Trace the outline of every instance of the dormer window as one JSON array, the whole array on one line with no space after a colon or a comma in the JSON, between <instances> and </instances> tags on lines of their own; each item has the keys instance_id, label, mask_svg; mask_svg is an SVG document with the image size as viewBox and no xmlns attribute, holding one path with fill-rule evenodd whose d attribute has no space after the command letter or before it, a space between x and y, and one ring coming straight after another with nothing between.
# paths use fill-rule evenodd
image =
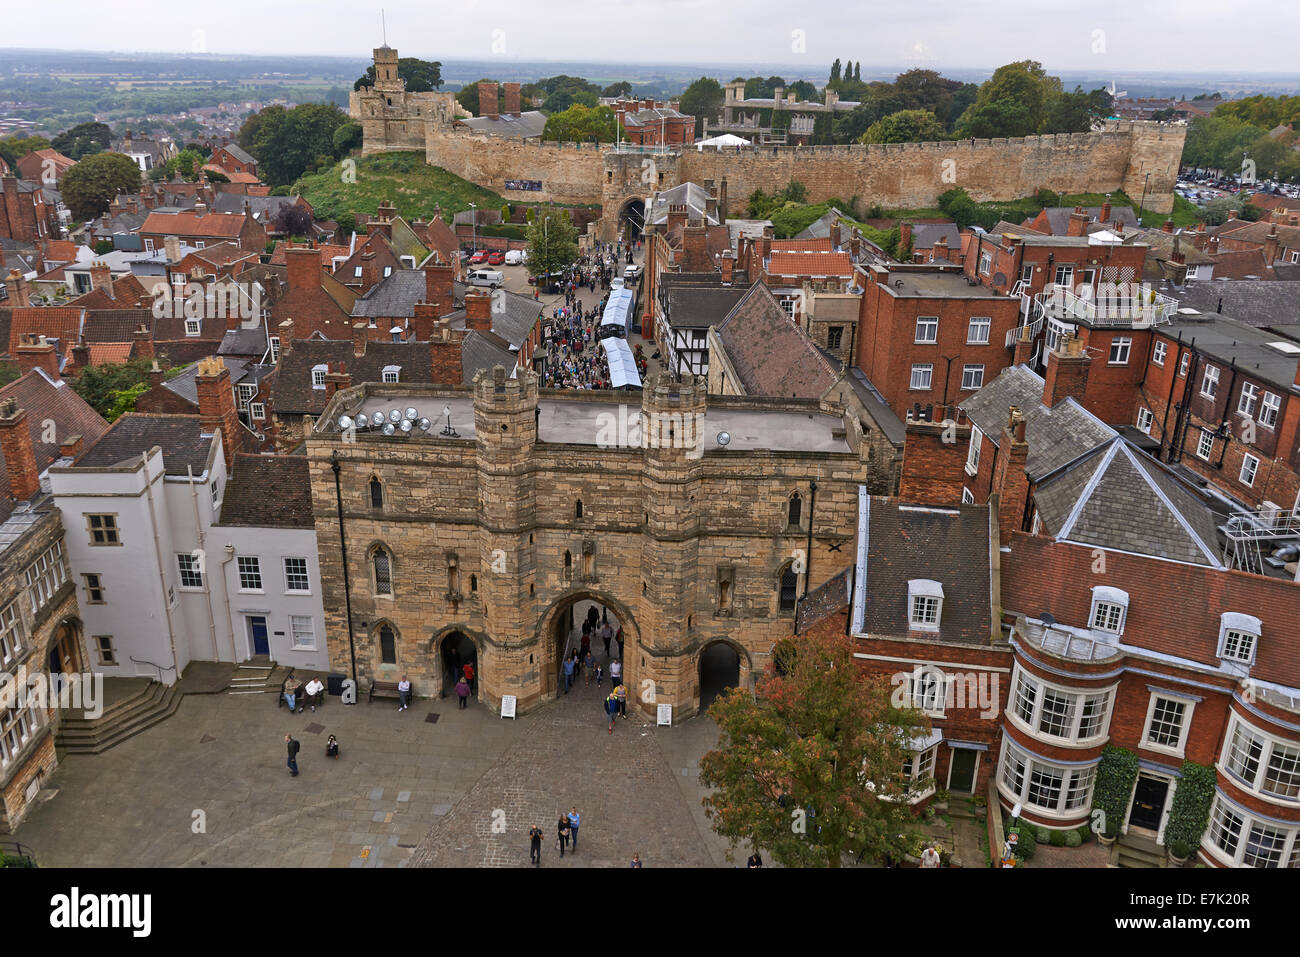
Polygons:
<instances>
[{"instance_id":1,"label":"dormer window","mask_svg":"<svg viewBox=\"0 0 1300 957\"><path fill-rule=\"evenodd\" d=\"M384 367L382 374L382 382L387 383L398 383L400 376L400 366L391 365Z\"/></svg>"},{"instance_id":2,"label":"dormer window","mask_svg":"<svg viewBox=\"0 0 1300 957\"><path fill-rule=\"evenodd\" d=\"M1254 663L1258 643L1262 632L1260 619L1245 614L1229 612L1222 614L1217 656L1225 660L1250 665Z\"/></svg>"},{"instance_id":3,"label":"dormer window","mask_svg":"<svg viewBox=\"0 0 1300 957\"><path fill-rule=\"evenodd\" d=\"M386 278L390 277L392 273L392 266L385 266L383 275L385 279Z\"/></svg>"},{"instance_id":4,"label":"dormer window","mask_svg":"<svg viewBox=\"0 0 1300 957\"><path fill-rule=\"evenodd\" d=\"M315 389L325 389L325 378L328 370L328 366L324 364L313 366L312 373L312 387Z\"/></svg>"},{"instance_id":5,"label":"dormer window","mask_svg":"<svg viewBox=\"0 0 1300 957\"><path fill-rule=\"evenodd\" d=\"M1092 589L1092 605L1090 617L1090 627L1095 630L1105 631L1117 635L1123 634L1129 600L1128 592L1107 586L1097 586Z\"/></svg>"},{"instance_id":6,"label":"dormer window","mask_svg":"<svg viewBox=\"0 0 1300 957\"><path fill-rule=\"evenodd\" d=\"M942 585L938 581L918 579L909 581L908 588L909 626L911 630L938 631L940 626L943 597Z\"/></svg>"}]
</instances>

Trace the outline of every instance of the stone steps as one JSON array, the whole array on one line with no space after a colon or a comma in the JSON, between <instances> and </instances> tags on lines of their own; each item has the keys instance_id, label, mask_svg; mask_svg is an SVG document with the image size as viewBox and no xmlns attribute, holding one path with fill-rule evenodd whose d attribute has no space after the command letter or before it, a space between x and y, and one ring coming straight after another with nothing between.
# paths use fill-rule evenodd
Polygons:
<instances>
[{"instance_id":1,"label":"stone steps","mask_svg":"<svg viewBox=\"0 0 1300 957\"><path fill-rule=\"evenodd\" d=\"M182 697L175 685L165 685L156 681L152 681L135 696L117 703L96 720L68 717L61 723L56 736L56 747L59 754L99 754L170 717L179 708Z\"/></svg>"},{"instance_id":2,"label":"stone steps","mask_svg":"<svg viewBox=\"0 0 1300 957\"><path fill-rule=\"evenodd\" d=\"M1124 835L1117 842L1115 848L1115 863L1120 868L1162 868L1166 866L1166 856L1165 849L1153 841L1131 835Z\"/></svg>"}]
</instances>

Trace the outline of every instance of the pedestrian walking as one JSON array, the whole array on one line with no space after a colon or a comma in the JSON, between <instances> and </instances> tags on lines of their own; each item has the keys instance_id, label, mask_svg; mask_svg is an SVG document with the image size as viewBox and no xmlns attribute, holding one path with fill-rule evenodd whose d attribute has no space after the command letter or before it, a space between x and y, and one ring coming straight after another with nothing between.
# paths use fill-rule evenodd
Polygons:
<instances>
[{"instance_id":1,"label":"pedestrian walking","mask_svg":"<svg viewBox=\"0 0 1300 957\"><path fill-rule=\"evenodd\" d=\"M399 712L407 710L411 684L405 674L404 674L398 684L399 700Z\"/></svg>"},{"instance_id":2,"label":"pedestrian walking","mask_svg":"<svg viewBox=\"0 0 1300 957\"><path fill-rule=\"evenodd\" d=\"M598 662L595 667L596 684L598 688L602 685L604 675L603 668Z\"/></svg>"},{"instance_id":3,"label":"pedestrian walking","mask_svg":"<svg viewBox=\"0 0 1300 957\"><path fill-rule=\"evenodd\" d=\"M467 662L462 669L463 675L470 688L471 693L476 693L476 688L475 682L476 676L475 670L472 663Z\"/></svg>"},{"instance_id":4,"label":"pedestrian walking","mask_svg":"<svg viewBox=\"0 0 1300 957\"><path fill-rule=\"evenodd\" d=\"M300 743L289 734L285 734L285 740L287 747L287 764L291 776L297 776L299 772L297 765L296 757L300 749Z\"/></svg>"},{"instance_id":5,"label":"pedestrian walking","mask_svg":"<svg viewBox=\"0 0 1300 957\"><path fill-rule=\"evenodd\" d=\"M594 657L588 647L583 662L585 677L585 686L590 687L595 667Z\"/></svg>"},{"instance_id":6,"label":"pedestrian walking","mask_svg":"<svg viewBox=\"0 0 1300 957\"><path fill-rule=\"evenodd\" d=\"M932 844L927 843L921 855L921 862L920 866L923 868L936 868L940 867L941 859L939 854L935 849Z\"/></svg>"},{"instance_id":7,"label":"pedestrian walking","mask_svg":"<svg viewBox=\"0 0 1300 957\"><path fill-rule=\"evenodd\" d=\"M570 838L570 829L568 818L561 811L557 827L557 848L560 852L561 859L563 858Z\"/></svg>"},{"instance_id":8,"label":"pedestrian walking","mask_svg":"<svg viewBox=\"0 0 1300 957\"><path fill-rule=\"evenodd\" d=\"M612 685L616 687L621 684L622 666L621 661L617 658L610 661L609 670L609 674Z\"/></svg>"},{"instance_id":9,"label":"pedestrian walking","mask_svg":"<svg viewBox=\"0 0 1300 957\"><path fill-rule=\"evenodd\" d=\"M759 853L756 849L750 856L747 863L747 867L751 869L763 867L763 863Z\"/></svg>"},{"instance_id":10,"label":"pedestrian walking","mask_svg":"<svg viewBox=\"0 0 1300 957\"><path fill-rule=\"evenodd\" d=\"M462 677L458 682L455 688L457 694L459 698L459 709L467 709L467 701L470 694L470 688L468 682Z\"/></svg>"},{"instance_id":11,"label":"pedestrian walking","mask_svg":"<svg viewBox=\"0 0 1300 957\"><path fill-rule=\"evenodd\" d=\"M571 655L564 661L563 670L565 678L565 694L567 695L573 683L576 664L576 656Z\"/></svg>"},{"instance_id":12,"label":"pedestrian walking","mask_svg":"<svg viewBox=\"0 0 1300 957\"><path fill-rule=\"evenodd\" d=\"M610 645L614 632L607 620L603 625L600 632L604 646L606 658L608 661L610 650Z\"/></svg>"},{"instance_id":13,"label":"pedestrian walking","mask_svg":"<svg viewBox=\"0 0 1300 957\"><path fill-rule=\"evenodd\" d=\"M540 827L533 825L529 831L530 847L530 862L539 867L540 865L540 851L543 832Z\"/></svg>"},{"instance_id":14,"label":"pedestrian walking","mask_svg":"<svg viewBox=\"0 0 1300 957\"><path fill-rule=\"evenodd\" d=\"M605 700L604 706L608 716L608 733L612 735L614 728L615 721L617 714L617 700L612 692Z\"/></svg>"},{"instance_id":15,"label":"pedestrian walking","mask_svg":"<svg viewBox=\"0 0 1300 957\"><path fill-rule=\"evenodd\" d=\"M571 835L572 849L576 854L578 840L578 836L580 821L580 815L576 807L573 807L567 816L569 823Z\"/></svg>"},{"instance_id":16,"label":"pedestrian walking","mask_svg":"<svg viewBox=\"0 0 1300 957\"><path fill-rule=\"evenodd\" d=\"M615 695L618 706L619 715L626 720L626 707L627 693L626 686L620 683L615 690Z\"/></svg>"}]
</instances>

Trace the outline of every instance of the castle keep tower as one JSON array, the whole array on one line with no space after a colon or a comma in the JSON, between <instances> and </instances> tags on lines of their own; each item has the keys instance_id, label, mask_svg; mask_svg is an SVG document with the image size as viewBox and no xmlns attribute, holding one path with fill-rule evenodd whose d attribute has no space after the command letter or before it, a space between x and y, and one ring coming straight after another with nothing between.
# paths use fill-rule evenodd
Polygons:
<instances>
[{"instance_id":1,"label":"castle keep tower","mask_svg":"<svg viewBox=\"0 0 1300 957\"><path fill-rule=\"evenodd\" d=\"M442 129L450 127L456 114L454 94L447 92L408 92L398 72L399 56L397 50L386 44L374 50L375 84L351 92L349 98L349 116L363 127L363 156L379 152L425 149L427 128Z\"/></svg>"}]
</instances>

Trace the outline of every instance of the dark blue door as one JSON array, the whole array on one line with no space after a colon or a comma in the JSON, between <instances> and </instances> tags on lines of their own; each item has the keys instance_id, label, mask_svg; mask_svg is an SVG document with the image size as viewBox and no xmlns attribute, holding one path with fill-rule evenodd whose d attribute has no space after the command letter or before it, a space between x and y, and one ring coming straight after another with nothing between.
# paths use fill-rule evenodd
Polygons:
<instances>
[{"instance_id":1,"label":"dark blue door","mask_svg":"<svg viewBox=\"0 0 1300 957\"><path fill-rule=\"evenodd\" d=\"M252 615L249 619L252 637L253 655L269 655L268 631L265 617Z\"/></svg>"}]
</instances>

